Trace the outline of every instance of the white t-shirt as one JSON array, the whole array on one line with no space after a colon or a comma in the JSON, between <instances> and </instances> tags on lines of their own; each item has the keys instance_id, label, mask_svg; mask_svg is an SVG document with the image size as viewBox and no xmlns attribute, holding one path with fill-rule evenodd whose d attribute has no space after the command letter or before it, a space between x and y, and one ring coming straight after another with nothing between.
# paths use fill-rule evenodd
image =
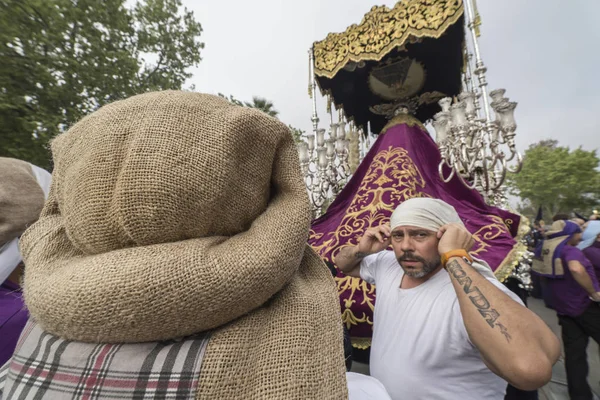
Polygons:
<instances>
[{"instance_id":1,"label":"white t-shirt","mask_svg":"<svg viewBox=\"0 0 600 400\"><path fill-rule=\"evenodd\" d=\"M376 379L374 377L352 372L347 372L346 376L349 396L348 400L391 400L384 386Z\"/></svg>"},{"instance_id":2,"label":"white t-shirt","mask_svg":"<svg viewBox=\"0 0 600 400\"><path fill-rule=\"evenodd\" d=\"M447 272L443 269L419 286L409 289L399 289L404 273L392 251L384 251L364 258L360 266L361 277L368 282L376 285L377 294L374 315L374 329L370 359L370 374L382 382L393 400L443 400L453 399L468 400L500 400L504 398L507 383L488 369L484 363L477 348L470 342L462 317L457 296ZM523 304L518 297L497 280L486 278L516 301Z\"/></svg>"}]
</instances>

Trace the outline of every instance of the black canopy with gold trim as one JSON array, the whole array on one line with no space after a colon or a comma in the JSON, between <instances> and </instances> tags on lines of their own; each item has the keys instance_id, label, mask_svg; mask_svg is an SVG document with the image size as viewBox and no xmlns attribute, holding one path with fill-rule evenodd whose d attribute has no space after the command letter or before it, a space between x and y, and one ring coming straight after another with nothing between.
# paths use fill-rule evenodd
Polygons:
<instances>
[{"instance_id":1,"label":"black canopy with gold trim","mask_svg":"<svg viewBox=\"0 0 600 400\"><path fill-rule=\"evenodd\" d=\"M457 95L461 89L461 75L463 63L464 29L462 0L406 0L397 3L392 9L385 6L375 6L365 16L360 24L351 26L343 33L330 33L324 40L313 43L314 72L321 91L331 96L336 107L342 107L346 116L365 129L370 122L372 132L379 133L387 122L395 106L399 104L413 108L416 117L423 121L430 119L440 109L436 102L443 97Z\"/></svg>"}]
</instances>

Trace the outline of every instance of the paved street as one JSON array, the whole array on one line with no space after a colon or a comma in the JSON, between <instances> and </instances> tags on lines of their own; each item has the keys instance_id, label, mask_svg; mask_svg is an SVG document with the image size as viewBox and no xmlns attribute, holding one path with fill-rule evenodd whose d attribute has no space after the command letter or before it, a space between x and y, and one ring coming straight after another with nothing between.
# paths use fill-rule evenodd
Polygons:
<instances>
[{"instance_id":1,"label":"paved street","mask_svg":"<svg viewBox=\"0 0 600 400\"><path fill-rule=\"evenodd\" d=\"M551 382L539 391L540 400L569 400L566 384L566 375L564 369L564 365L561 359L555 366L553 370L553 377ZM588 348L588 359L590 367L590 373L588 379L592 388L598 396L600 393L600 348L592 339ZM542 300L529 298L528 303L529 307L544 320L560 339L560 327L555 312L545 307ZM367 365L354 362L352 370L356 372L368 374L369 370Z\"/></svg>"},{"instance_id":2,"label":"paved street","mask_svg":"<svg viewBox=\"0 0 600 400\"><path fill-rule=\"evenodd\" d=\"M564 365L561 359L555 366L553 370L553 377L552 382L540 390L540 400L569 400L566 384L566 375L564 369ZM598 344L591 340L588 349L588 360L590 368L590 372L588 380L593 390L597 395L600 394L600 350ZM528 298L528 303L529 307L544 320L560 339L560 327L556 315L554 311L545 307L541 299Z\"/></svg>"}]
</instances>

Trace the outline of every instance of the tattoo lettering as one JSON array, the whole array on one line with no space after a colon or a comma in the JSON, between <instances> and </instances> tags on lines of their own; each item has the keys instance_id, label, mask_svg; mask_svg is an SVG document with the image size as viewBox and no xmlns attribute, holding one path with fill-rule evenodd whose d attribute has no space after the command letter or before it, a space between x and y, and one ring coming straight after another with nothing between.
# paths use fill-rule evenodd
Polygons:
<instances>
[{"instance_id":1,"label":"tattoo lettering","mask_svg":"<svg viewBox=\"0 0 600 400\"><path fill-rule=\"evenodd\" d=\"M511 338L506 327L498 322L496 322L500 315L497 310L493 309L484 295L483 295L478 287L474 286L471 279L456 260L453 260L448 263L446 268L457 281L463 287L463 291L467 294L472 303L492 329L497 326L509 343Z\"/></svg>"},{"instance_id":2,"label":"tattoo lettering","mask_svg":"<svg viewBox=\"0 0 600 400\"><path fill-rule=\"evenodd\" d=\"M337 257L344 258L348 260L358 260L363 258L369 255L369 254L361 252L359 252L353 253L353 248L351 247L345 247L338 253Z\"/></svg>"},{"instance_id":3,"label":"tattoo lettering","mask_svg":"<svg viewBox=\"0 0 600 400\"><path fill-rule=\"evenodd\" d=\"M469 295L469 298L489 325L493 328L496 320L500 315L495 309L491 309L489 302L481 292L479 288L472 285L472 280L462 268L458 262L454 260L448 264L447 269L454 277L460 285L462 285L465 293Z\"/></svg>"},{"instance_id":4,"label":"tattoo lettering","mask_svg":"<svg viewBox=\"0 0 600 400\"><path fill-rule=\"evenodd\" d=\"M499 327L499 328L501 332L505 337L509 344L512 338L508 331L506 327L499 323L496 323L496 326Z\"/></svg>"}]
</instances>

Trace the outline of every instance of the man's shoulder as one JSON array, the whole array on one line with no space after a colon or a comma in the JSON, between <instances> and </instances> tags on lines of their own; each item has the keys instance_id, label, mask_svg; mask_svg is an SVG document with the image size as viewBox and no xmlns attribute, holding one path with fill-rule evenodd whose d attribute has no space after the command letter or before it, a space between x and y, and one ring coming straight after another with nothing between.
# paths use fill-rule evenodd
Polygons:
<instances>
[{"instance_id":1,"label":"man's shoulder","mask_svg":"<svg viewBox=\"0 0 600 400\"><path fill-rule=\"evenodd\" d=\"M361 277L370 283L376 283L377 280L385 280L389 279L392 272L399 269L399 266L397 260L393 251L384 250L378 253L372 254L363 259L360 266L361 272Z\"/></svg>"},{"instance_id":2,"label":"man's shoulder","mask_svg":"<svg viewBox=\"0 0 600 400\"><path fill-rule=\"evenodd\" d=\"M383 251L369 255L369 256L365 257L363 261L370 264L376 264L377 266L393 264L395 262L397 262L394 252L389 250L383 250Z\"/></svg>"},{"instance_id":3,"label":"man's shoulder","mask_svg":"<svg viewBox=\"0 0 600 400\"><path fill-rule=\"evenodd\" d=\"M390 250L384 250L376 254L381 262L396 262L397 260L394 251Z\"/></svg>"}]
</instances>

